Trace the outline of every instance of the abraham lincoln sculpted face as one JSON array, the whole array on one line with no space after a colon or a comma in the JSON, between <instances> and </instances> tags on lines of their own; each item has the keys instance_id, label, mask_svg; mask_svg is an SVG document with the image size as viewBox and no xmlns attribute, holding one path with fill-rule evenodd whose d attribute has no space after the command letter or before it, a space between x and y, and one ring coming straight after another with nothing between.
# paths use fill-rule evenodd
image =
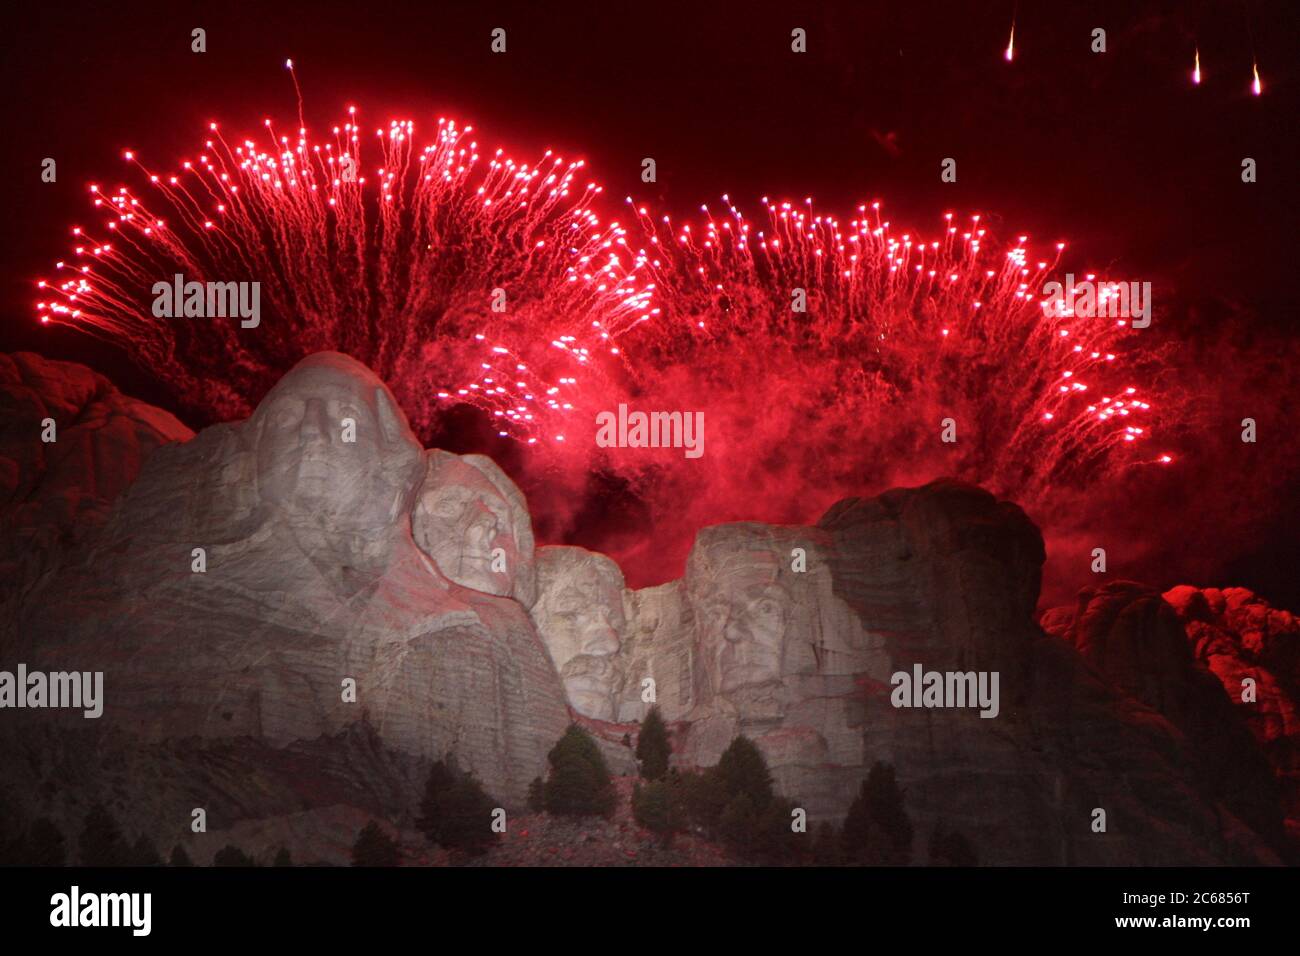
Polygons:
<instances>
[{"instance_id":1,"label":"abraham lincoln sculpted face","mask_svg":"<svg viewBox=\"0 0 1300 956\"><path fill-rule=\"evenodd\" d=\"M688 562L686 578L689 598L696 617L697 642L714 696L728 697L740 691L780 682L782 676L784 655L793 607L792 597L780 580L780 557L774 545L763 538L760 526L733 525L707 529L699 536Z\"/></svg>"},{"instance_id":2,"label":"abraham lincoln sculpted face","mask_svg":"<svg viewBox=\"0 0 1300 956\"><path fill-rule=\"evenodd\" d=\"M603 720L613 720L622 678L617 658L626 624L623 608L623 576L616 563L605 556L574 547L556 546L539 549L537 559L538 599L531 613L563 683L571 706L581 714Z\"/></svg>"}]
</instances>

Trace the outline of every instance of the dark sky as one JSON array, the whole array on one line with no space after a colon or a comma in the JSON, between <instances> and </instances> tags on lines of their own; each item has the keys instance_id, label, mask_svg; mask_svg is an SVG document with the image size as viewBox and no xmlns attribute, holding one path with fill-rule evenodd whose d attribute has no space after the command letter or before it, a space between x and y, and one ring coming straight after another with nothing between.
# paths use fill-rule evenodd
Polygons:
<instances>
[{"instance_id":1,"label":"dark sky","mask_svg":"<svg viewBox=\"0 0 1300 956\"><path fill-rule=\"evenodd\" d=\"M497 3L463 0L402 5L366 2L258 5L159 3L11 5L5 14L5 229L0 235L0 346L88 362L143 399L166 400L111 347L33 323L33 285L67 249L67 226L87 217L86 184L117 182L125 146L162 168L193 153L209 120L252 131L266 115L288 120L297 107L284 59L294 57L312 125L331 123L352 102L377 126L394 117L456 116L521 156L549 147L585 158L612 197L632 192L680 214L725 192L753 210L759 196L814 197L823 210L848 213L862 200L881 198L894 223L932 230L944 211L984 212L997 233L1068 240L1079 262L1157 281L1178 297L1168 320L1192 323L1224 299L1268 329L1289 330L1297 317L1297 3L1094 2L852 3L737 2ZM642 156L656 157L660 182L646 187L638 178ZM957 184L939 182L938 163L949 155L959 160ZM794 26L808 30L808 54L794 57L788 47ZM489 52L489 32L498 25L508 31L508 54ZM1259 183L1242 185L1239 166L1246 155L1258 161ZM1194 45L1200 48L1205 83L1193 89L1189 77ZM1252 55L1257 55L1266 95L1249 95ZM1010 66L1001 57L1015 10L1016 58ZM40 161L58 159L58 183L40 183ZM1092 28L1106 28L1108 52L1089 51ZM192 28L207 30L207 53L190 52ZM1268 563L1296 554L1279 543Z\"/></svg>"},{"instance_id":2,"label":"dark sky","mask_svg":"<svg viewBox=\"0 0 1300 956\"><path fill-rule=\"evenodd\" d=\"M989 3L490 3L465 1L412 4L34 4L6 21L6 210L11 226L3 235L4 346L33 341L11 326L29 319L30 281L66 250L66 226L86 216L85 185L114 179L128 145L161 166L193 152L209 119L246 130L268 115L291 119L296 102L283 59L294 57L312 121L330 122L351 102L378 126L392 116L454 115L520 152L549 147L585 156L613 197L631 191L683 212L726 192L753 205L760 195L813 196L823 208L848 211L864 198L883 198L894 221L930 229L947 209L984 211L1009 231L1068 240L1082 256L1127 270L1193 276L1199 293L1244 296L1269 307L1295 303L1295 282L1284 281L1295 253L1297 4L1291 3L1019 3L1016 58L1010 67L1001 60L1015 3ZM1244 189L1237 174L1243 154L1259 160L1260 182ZM1252 46L1258 55L1267 95L1248 95ZM509 52L492 56L487 38L494 25L508 29ZM940 184L937 163L949 155L959 160L958 183ZM1188 81L1194 43L1201 49L1205 83L1195 90ZM794 57L788 43L794 25L808 29L809 53ZM59 183L39 182L39 162L48 155L59 160ZM644 155L658 161L657 188L638 181ZM195 25L207 29L208 53L191 54L189 32ZM1108 53L1089 52L1090 30L1107 28Z\"/></svg>"}]
</instances>

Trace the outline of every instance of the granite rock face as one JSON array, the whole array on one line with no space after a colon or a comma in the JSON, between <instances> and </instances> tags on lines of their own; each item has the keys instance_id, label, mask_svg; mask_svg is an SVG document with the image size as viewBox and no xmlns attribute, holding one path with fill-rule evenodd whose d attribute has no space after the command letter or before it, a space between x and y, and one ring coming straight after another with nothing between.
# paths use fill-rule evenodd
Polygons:
<instances>
[{"instance_id":1,"label":"granite rock face","mask_svg":"<svg viewBox=\"0 0 1300 956\"><path fill-rule=\"evenodd\" d=\"M102 525L118 496L135 479L147 454L165 443L187 441L194 434L170 414L121 394L108 380L81 365L47 360L30 352L0 356L0 600L24 589L47 568L58 549Z\"/></svg>"},{"instance_id":2,"label":"granite rock face","mask_svg":"<svg viewBox=\"0 0 1300 956\"><path fill-rule=\"evenodd\" d=\"M894 765L915 830L918 862L937 827L963 833L986 864L1273 864L1286 844L1282 807L1295 807L1297 621L1241 592L1152 591L1129 583L1084 590L1077 605L1034 618L1044 552L1040 533L1018 507L951 480L836 503L814 527L726 524L700 530L680 581L632 591L610 558L571 546L534 548L530 516L519 490L486 458L422 450L385 386L351 358L327 352L302 361L265 398L248 421L214 426L194 435L128 403L107 418L124 421L60 479L25 437L64 387L24 372L28 398L6 433L14 502L98 500L72 536L0 603L0 664L104 673L104 717L31 710L0 712L1 797L27 815L49 814L74 833L89 802L104 799L129 833L191 845L199 859L229 841L265 858L285 843L297 861L345 861L348 831L373 816L409 831L429 761L452 753L506 808L522 808L528 784L571 718L590 728L617 769L631 769L629 743L652 701L668 720L677 766L710 766L739 733L751 737L767 757L778 789L817 820L842 817L874 761ZM206 808L210 831L239 837L193 839L188 827L194 807ZM938 674L938 694L902 694L902 679ZM1244 676L1254 679L1260 706L1237 703ZM990 708L973 696L995 688Z\"/></svg>"},{"instance_id":3,"label":"granite rock face","mask_svg":"<svg viewBox=\"0 0 1300 956\"><path fill-rule=\"evenodd\" d=\"M303 360L269 393L246 423L209 427L186 443L167 446L152 455L103 528L36 585L6 623L3 657L45 670L104 671L106 713L96 722L45 712L8 712L7 728L61 717L142 746L170 750L187 740L218 749L246 739L280 751L346 735L360 725L374 729L380 749L425 762L451 753L505 806L523 805L529 780L545 767L545 754L569 722L563 689L524 607L514 599L456 584L416 543L411 526L430 497L474 505L485 493L480 468L440 460L431 465L386 388L367 369L343 355L325 353ZM250 777L211 796L210 814L227 820L266 813L258 792L282 785ZM451 554L433 522L424 522L420 535L438 556ZM362 794L375 788L357 770L351 784ZM408 804L387 806L388 813L410 812Z\"/></svg>"},{"instance_id":4,"label":"granite rock face","mask_svg":"<svg viewBox=\"0 0 1300 956\"><path fill-rule=\"evenodd\" d=\"M1111 684L1166 718L1188 743L1195 785L1275 844L1283 839L1282 819L1278 811L1283 796L1273 769L1252 738L1248 723L1235 714L1233 704L1216 674L1197 660L1175 608L1154 590L1139 584L1121 581L1083 590L1068 626L1059 632L1073 643L1088 664Z\"/></svg>"},{"instance_id":5,"label":"granite rock face","mask_svg":"<svg viewBox=\"0 0 1300 956\"><path fill-rule=\"evenodd\" d=\"M460 456L434 448L426 454L426 469L411 520L413 535L418 546L430 556L443 574L455 583L486 593L512 597L528 608L534 603L536 593L531 519L522 493L491 459L481 455Z\"/></svg>"},{"instance_id":6,"label":"granite rock face","mask_svg":"<svg viewBox=\"0 0 1300 956\"><path fill-rule=\"evenodd\" d=\"M1291 837L1300 843L1300 621L1292 612L1273 608L1246 588L1199 589L1183 585L1164 593L1164 599L1176 611L1194 660L1217 678L1234 710L1250 730L1279 785Z\"/></svg>"},{"instance_id":7,"label":"granite rock face","mask_svg":"<svg viewBox=\"0 0 1300 956\"><path fill-rule=\"evenodd\" d=\"M818 819L842 817L867 769L877 760L894 764L918 833L917 850L938 825L968 834L985 862L1112 865L1275 861L1283 838L1277 789L1242 723L1208 674L1195 667L1172 609L1154 593L1121 587L1081 596L1081 611L1056 615L1057 635L1083 621L1073 648L1033 622L1044 555L1041 535L1020 509L967 484L943 481L836 504L815 527L778 527L753 523L719 525L700 531L681 581L624 593L621 614L612 589L617 580L581 549L569 549L563 576L539 573L538 627L551 650L577 645L556 632L546 595L554 580L573 593L582 616L618 638L611 669L622 682L618 720L637 720L648 707L642 692L651 681L660 710L673 725L676 764L709 766L738 733L751 737L765 754L778 788ZM998 676L996 715L953 700L934 707L895 707L895 675L916 673ZM582 573L606 576L603 585L574 583Z\"/></svg>"},{"instance_id":8,"label":"granite rock face","mask_svg":"<svg viewBox=\"0 0 1300 956\"><path fill-rule=\"evenodd\" d=\"M693 764L712 765L735 736L747 735L764 751L779 789L799 800L814 820L842 815L868 762L863 683L886 684L890 674L883 633L871 633L835 589L830 536L822 530L739 523L703 529L688 559L683 592L692 623L693 699L683 757Z\"/></svg>"},{"instance_id":9,"label":"granite rock face","mask_svg":"<svg viewBox=\"0 0 1300 956\"><path fill-rule=\"evenodd\" d=\"M859 673L863 765L882 759L894 764L919 834L923 837L939 824L968 833L983 860L992 863L1113 864L1275 861L1268 837L1275 834L1276 805L1266 835L1245 826L1197 773L1195 746L1169 719L1100 676L1074 649L1045 634L1032 622L1044 552L1040 534L1020 509L971 486L942 480L921 488L890 491L874 499L847 500L832 507L819 523L836 598L853 610L874 659L883 656L890 675L914 671L999 675L999 713L986 719L977 708L954 706L911 708L894 706L891 688L877 679L878 665ZM1093 832L1096 810L1105 810L1106 832ZM810 781L835 779L829 769L804 775ZM827 787L842 802L844 791Z\"/></svg>"},{"instance_id":10,"label":"granite rock face","mask_svg":"<svg viewBox=\"0 0 1300 956\"><path fill-rule=\"evenodd\" d=\"M608 557L576 547L552 546L537 550L538 596L531 613L562 681L570 703L578 713L599 721L614 721L618 715L618 703L624 682L618 654L627 628L623 606L624 578L617 564Z\"/></svg>"},{"instance_id":11,"label":"granite rock face","mask_svg":"<svg viewBox=\"0 0 1300 956\"><path fill-rule=\"evenodd\" d=\"M623 683L618 705L618 720L623 721L640 721L651 706L644 699L647 679L654 682L656 704L666 721L683 721L692 711L699 697L696 681L698 653L693 626L693 613L686 598L683 581L678 580L658 586L624 591L623 601L626 635L619 654Z\"/></svg>"}]
</instances>

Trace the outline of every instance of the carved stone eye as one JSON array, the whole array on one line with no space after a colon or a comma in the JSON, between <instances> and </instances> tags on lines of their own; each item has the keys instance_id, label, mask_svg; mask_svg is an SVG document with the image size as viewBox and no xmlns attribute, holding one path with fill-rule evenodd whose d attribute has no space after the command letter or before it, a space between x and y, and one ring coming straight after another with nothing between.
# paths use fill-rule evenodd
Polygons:
<instances>
[{"instance_id":1,"label":"carved stone eye","mask_svg":"<svg viewBox=\"0 0 1300 956\"><path fill-rule=\"evenodd\" d=\"M272 413L271 420L272 425L277 428L289 428L301 421L303 410L300 403L290 402L282 402L277 405Z\"/></svg>"}]
</instances>

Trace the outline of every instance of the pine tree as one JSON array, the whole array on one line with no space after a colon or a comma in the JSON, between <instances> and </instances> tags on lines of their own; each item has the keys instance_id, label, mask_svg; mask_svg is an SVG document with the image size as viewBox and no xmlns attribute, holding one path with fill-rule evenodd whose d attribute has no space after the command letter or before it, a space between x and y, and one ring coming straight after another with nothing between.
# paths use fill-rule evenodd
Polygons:
<instances>
[{"instance_id":1,"label":"pine tree","mask_svg":"<svg viewBox=\"0 0 1300 956\"><path fill-rule=\"evenodd\" d=\"M273 861L273 867L289 867L293 866L290 853L287 847L281 845Z\"/></svg>"},{"instance_id":2,"label":"pine tree","mask_svg":"<svg viewBox=\"0 0 1300 956\"><path fill-rule=\"evenodd\" d=\"M758 811L749 795L745 793L739 793L728 803L719 820L718 834L723 843L733 852L743 854L752 849L753 840L758 828Z\"/></svg>"},{"instance_id":3,"label":"pine tree","mask_svg":"<svg viewBox=\"0 0 1300 956\"><path fill-rule=\"evenodd\" d=\"M746 795L756 810L764 809L773 799L772 779L764 758L755 744L746 737L738 736L721 756L716 769L723 791L727 794L729 803L741 794Z\"/></svg>"},{"instance_id":4,"label":"pine tree","mask_svg":"<svg viewBox=\"0 0 1300 956\"><path fill-rule=\"evenodd\" d=\"M256 865L254 861L238 847L229 844L214 854L213 866L220 867L251 867Z\"/></svg>"},{"instance_id":5,"label":"pine tree","mask_svg":"<svg viewBox=\"0 0 1300 956\"><path fill-rule=\"evenodd\" d=\"M156 847L145 835L141 834L130 849L131 866L161 866L163 861Z\"/></svg>"},{"instance_id":6,"label":"pine tree","mask_svg":"<svg viewBox=\"0 0 1300 956\"><path fill-rule=\"evenodd\" d=\"M640 774L642 778L652 781L660 779L667 773L671 748L666 728L658 709L655 705L650 710L642 724L638 737L635 754L640 765Z\"/></svg>"},{"instance_id":7,"label":"pine tree","mask_svg":"<svg viewBox=\"0 0 1300 956\"><path fill-rule=\"evenodd\" d=\"M539 775L531 781L529 786L527 800L530 810L536 813L542 812L545 808L544 797L544 784L542 779Z\"/></svg>"},{"instance_id":8,"label":"pine tree","mask_svg":"<svg viewBox=\"0 0 1300 956\"><path fill-rule=\"evenodd\" d=\"M691 821L710 833L715 833L721 817L730 799L716 766L700 771L690 771L681 773L679 777L688 816Z\"/></svg>"},{"instance_id":9,"label":"pine tree","mask_svg":"<svg viewBox=\"0 0 1300 956\"><path fill-rule=\"evenodd\" d=\"M820 866L833 866L841 864L843 859L839 838L832 824L824 820L815 830L812 852L813 864Z\"/></svg>"},{"instance_id":10,"label":"pine tree","mask_svg":"<svg viewBox=\"0 0 1300 956\"><path fill-rule=\"evenodd\" d=\"M455 782L455 777L445 761L439 760L433 763L427 776L424 794L420 806L416 826L432 844L442 844L444 814L444 805Z\"/></svg>"},{"instance_id":11,"label":"pine tree","mask_svg":"<svg viewBox=\"0 0 1300 956\"><path fill-rule=\"evenodd\" d=\"M807 846L807 835L793 831L795 804L791 801L775 795L767 806L758 810L756 821L756 831L748 854L770 865L788 865L796 861Z\"/></svg>"},{"instance_id":12,"label":"pine tree","mask_svg":"<svg viewBox=\"0 0 1300 956\"><path fill-rule=\"evenodd\" d=\"M617 799L608 768L593 738L578 725L572 723L548 755L550 772L544 785L543 793L546 809L550 814L574 816L596 815L607 816L612 813Z\"/></svg>"},{"instance_id":13,"label":"pine tree","mask_svg":"<svg viewBox=\"0 0 1300 956\"><path fill-rule=\"evenodd\" d=\"M648 782L644 786L639 783L633 786L632 805L634 818L639 825L660 836L664 848L670 845L674 834L685 828L686 816L681 783L670 778Z\"/></svg>"},{"instance_id":14,"label":"pine tree","mask_svg":"<svg viewBox=\"0 0 1300 956\"><path fill-rule=\"evenodd\" d=\"M400 865L400 852L397 844L374 820L362 828L352 849L352 867L394 867Z\"/></svg>"},{"instance_id":15,"label":"pine tree","mask_svg":"<svg viewBox=\"0 0 1300 956\"><path fill-rule=\"evenodd\" d=\"M22 844L24 857L21 861L24 865L35 866L64 866L66 862L65 840L62 833L50 819L42 817L35 820L28 829L25 839Z\"/></svg>"},{"instance_id":16,"label":"pine tree","mask_svg":"<svg viewBox=\"0 0 1300 956\"><path fill-rule=\"evenodd\" d=\"M131 865L130 851L117 823L102 803L97 803L88 811L79 840L78 846L80 865L85 866L114 867Z\"/></svg>"},{"instance_id":17,"label":"pine tree","mask_svg":"<svg viewBox=\"0 0 1300 956\"><path fill-rule=\"evenodd\" d=\"M495 802L472 775L459 773L452 762L439 760L431 766L416 825L431 843L475 854L485 853L498 837L491 827Z\"/></svg>"},{"instance_id":18,"label":"pine tree","mask_svg":"<svg viewBox=\"0 0 1300 956\"><path fill-rule=\"evenodd\" d=\"M492 830L492 819L495 808L495 802L471 774L458 779L452 787L445 809L445 826L442 841L445 847L464 851L474 855L481 855L497 842L498 834Z\"/></svg>"},{"instance_id":19,"label":"pine tree","mask_svg":"<svg viewBox=\"0 0 1300 956\"><path fill-rule=\"evenodd\" d=\"M903 804L903 792L897 785L893 766L876 761L863 782L845 820L841 836L844 852L850 861L867 865L905 865L910 861L913 829Z\"/></svg>"},{"instance_id":20,"label":"pine tree","mask_svg":"<svg viewBox=\"0 0 1300 956\"><path fill-rule=\"evenodd\" d=\"M170 856L169 865L173 867L190 867L194 865L192 860L183 846L178 844L174 846Z\"/></svg>"},{"instance_id":21,"label":"pine tree","mask_svg":"<svg viewBox=\"0 0 1300 956\"><path fill-rule=\"evenodd\" d=\"M978 865L978 857L971 843L959 832L947 830L942 824L938 824L932 836L929 849L929 863L933 866L957 866L972 867Z\"/></svg>"}]
</instances>

